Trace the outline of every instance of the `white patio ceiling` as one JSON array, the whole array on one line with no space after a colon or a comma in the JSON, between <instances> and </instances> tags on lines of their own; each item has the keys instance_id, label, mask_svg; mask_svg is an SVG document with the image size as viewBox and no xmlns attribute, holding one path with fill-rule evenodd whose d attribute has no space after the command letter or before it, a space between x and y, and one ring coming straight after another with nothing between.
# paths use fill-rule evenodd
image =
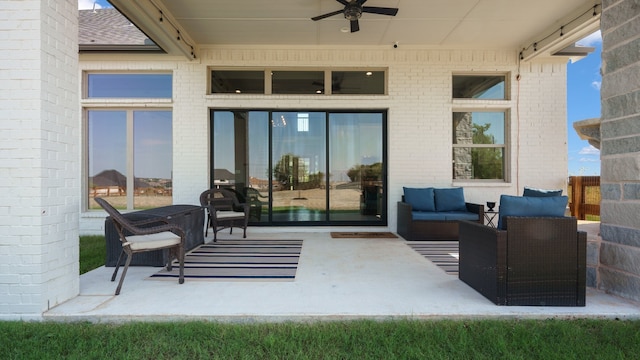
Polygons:
<instances>
[{"instance_id":1,"label":"white patio ceiling","mask_svg":"<svg viewBox=\"0 0 640 360\"><path fill-rule=\"evenodd\" d=\"M175 50L166 40L158 39L164 33L167 38L175 37L172 30L180 30L182 38L196 49L203 46L236 45L374 46L399 44L408 47L422 47L511 49L519 51L541 40L554 43L549 50L553 52L569 45L597 29L600 10L599 1L587 0L367 0L364 6L400 8L396 16L392 16L364 13L360 19L360 31L353 33L340 31L349 27L349 21L341 14L313 22L312 17L342 9L343 5L335 0L144 0L137 1L112 0L111 3L170 54ZM164 31L153 29L161 25L165 27ZM540 54L547 50L540 44ZM598 16L592 16L594 5ZM562 37L559 30L564 25Z\"/></svg>"}]
</instances>

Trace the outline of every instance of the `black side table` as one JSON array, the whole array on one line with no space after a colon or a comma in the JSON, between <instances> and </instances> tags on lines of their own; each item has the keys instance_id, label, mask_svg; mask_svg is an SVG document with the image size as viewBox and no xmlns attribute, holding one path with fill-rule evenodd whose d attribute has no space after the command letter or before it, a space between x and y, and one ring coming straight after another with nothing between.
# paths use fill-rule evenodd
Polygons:
<instances>
[{"instance_id":1,"label":"black side table","mask_svg":"<svg viewBox=\"0 0 640 360\"><path fill-rule=\"evenodd\" d=\"M495 211L485 211L484 214L484 216L487 222L487 225L491 227L496 228L496 223L495 225L494 220L499 213Z\"/></svg>"}]
</instances>

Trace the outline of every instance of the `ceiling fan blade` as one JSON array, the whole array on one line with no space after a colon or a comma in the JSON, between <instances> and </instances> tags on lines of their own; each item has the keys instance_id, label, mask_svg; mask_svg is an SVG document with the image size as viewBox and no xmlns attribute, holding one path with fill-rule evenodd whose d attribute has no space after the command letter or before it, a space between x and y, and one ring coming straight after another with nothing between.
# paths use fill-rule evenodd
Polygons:
<instances>
[{"instance_id":1,"label":"ceiling fan blade","mask_svg":"<svg viewBox=\"0 0 640 360\"><path fill-rule=\"evenodd\" d=\"M345 0L335 0L345 6L349 5L349 2Z\"/></svg>"},{"instance_id":2,"label":"ceiling fan blade","mask_svg":"<svg viewBox=\"0 0 640 360\"><path fill-rule=\"evenodd\" d=\"M368 0L358 0L358 5L362 5Z\"/></svg>"},{"instance_id":3,"label":"ceiling fan blade","mask_svg":"<svg viewBox=\"0 0 640 360\"><path fill-rule=\"evenodd\" d=\"M362 11L366 13L372 13L376 14L385 15L395 16L398 12L398 8L375 7L366 7L366 6L362 8Z\"/></svg>"},{"instance_id":4,"label":"ceiling fan blade","mask_svg":"<svg viewBox=\"0 0 640 360\"><path fill-rule=\"evenodd\" d=\"M329 17L339 14L343 13L344 10L338 10L336 11L318 16L311 18L314 21L316 21Z\"/></svg>"},{"instance_id":5,"label":"ceiling fan blade","mask_svg":"<svg viewBox=\"0 0 640 360\"><path fill-rule=\"evenodd\" d=\"M351 27L351 33L353 33L359 31L359 23L357 19L355 20L350 21Z\"/></svg>"}]
</instances>

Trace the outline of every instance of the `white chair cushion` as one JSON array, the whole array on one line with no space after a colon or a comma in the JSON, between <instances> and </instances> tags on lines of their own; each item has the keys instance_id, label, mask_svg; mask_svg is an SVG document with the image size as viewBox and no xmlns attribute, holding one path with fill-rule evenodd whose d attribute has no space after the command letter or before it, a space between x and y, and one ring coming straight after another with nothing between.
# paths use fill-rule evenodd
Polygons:
<instances>
[{"instance_id":1,"label":"white chair cushion","mask_svg":"<svg viewBox=\"0 0 640 360\"><path fill-rule=\"evenodd\" d=\"M243 219L244 217L244 212L230 211L216 211L216 218L219 219L225 219L236 218Z\"/></svg>"},{"instance_id":2,"label":"white chair cushion","mask_svg":"<svg viewBox=\"0 0 640 360\"><path fill-rule=\"evenodd\" d=\"M171 232L168 231L164 232L146 235L142 235L130 236L126 238L130 244L130 248L135 251L142 250L146 250L162 248L170 246L179 244L181 240L179 236Z\"/></svg>"}]
</instances>

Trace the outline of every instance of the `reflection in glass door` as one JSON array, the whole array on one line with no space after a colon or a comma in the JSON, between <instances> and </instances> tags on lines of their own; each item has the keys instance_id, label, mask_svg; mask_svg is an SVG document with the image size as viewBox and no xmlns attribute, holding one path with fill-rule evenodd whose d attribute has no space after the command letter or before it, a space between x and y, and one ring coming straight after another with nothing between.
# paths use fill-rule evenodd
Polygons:
<instances>
[{"instance_id":1,"label":"reflection in glass door","mask_svg":"<svg viewBox=\"0 0 640 360\"><path fill-rule=\"evenodd\" d=\"M327 200L326 195L326 121L324 112L273 112L271 116L272 126L272 192L272 213L274 222L289 221L326 221Z\"/></svg>"},{"instance_id":2,"label":"reflection in glass door","mask_svg":"<svg viewBox=\"0 0 640 360\"><path fill-rule=\"evenodd\" d=\"M383 200L383 122L382 113L330 113L329 118L329 138L330 150L329 154L330 174L330 220L341 221L353 221L374 220L382 216Z\"/></svg>"},{"instance_id":3,"label":"reflection in glass door","mask_svg":"<svg viewBox=\"0 0 640 360\"><path fill-rule=\"evenodd\" d=\"M234 191L240 200L248 202L251 207L250 223L284 225L289 224L386 225L386 202L384 194L385 113L380 111L364 112L285 111L212 110L211 186L228 188Z\"/></svg>"}]
</instances>

